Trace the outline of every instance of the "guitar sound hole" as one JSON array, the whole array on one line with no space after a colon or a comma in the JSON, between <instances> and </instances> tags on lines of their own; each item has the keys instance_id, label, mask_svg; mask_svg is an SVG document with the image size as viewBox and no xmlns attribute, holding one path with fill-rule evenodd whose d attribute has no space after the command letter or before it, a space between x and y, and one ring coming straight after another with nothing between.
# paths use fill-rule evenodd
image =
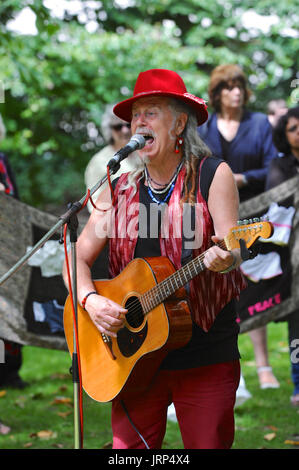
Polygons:
<instances>
[{"instance_id":1,"label":"guitar sound hole","mask_svg":"<svg viewBox=\"0 0 299 470\"><path fill-rule=\"evenodd\" d=\"M138 298L138 297L133 296L128 299L125 305L125 308L128 309L128 313L126 315L126 319L128 324L133 328L137 328L143 323L144 317L144 316L141 304Z\"/></svg>"}]
</instances>

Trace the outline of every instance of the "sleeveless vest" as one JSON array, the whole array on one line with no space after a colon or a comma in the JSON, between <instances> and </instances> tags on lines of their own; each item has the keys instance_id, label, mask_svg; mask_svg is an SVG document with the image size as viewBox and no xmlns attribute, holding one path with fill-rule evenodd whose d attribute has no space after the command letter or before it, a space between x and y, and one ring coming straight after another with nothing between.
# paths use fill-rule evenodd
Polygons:
<instances>
[{"instance_id":1,"label":"sleeveless vest","mask_svg":"<svg viewBox=\"0 0 299 470\"><path fill-rule=\"evenodd\" d=\"M113 232L109 239L109 274L111 278L119 274L133 258L138 236L139 208L139 182L137 182L137 190L131 187L123 189L127 182L128 173L121 175L116 185L114 193ZM240 294L240 291L246 287L246 283L239 269L223 274L213 272L206 269L189 282L190 308L193 321L206 332L210 329L217 315L225 305ZM180 203L183 187L184 178L186 170L183 166L178 176L175 186L168 204L167 217L163 216L161 225L160 242L161 255L168 257L177 270L182 266L183 234L184 227L183 220L184 209ZM214 233L213 224L206 202L200 193L200 185L198 184L195 218L195 242L191 252L193 258L199 255L212 246L211 237ZM200 179L200 169L198 176Z\"/></svg>"}]
</instances>

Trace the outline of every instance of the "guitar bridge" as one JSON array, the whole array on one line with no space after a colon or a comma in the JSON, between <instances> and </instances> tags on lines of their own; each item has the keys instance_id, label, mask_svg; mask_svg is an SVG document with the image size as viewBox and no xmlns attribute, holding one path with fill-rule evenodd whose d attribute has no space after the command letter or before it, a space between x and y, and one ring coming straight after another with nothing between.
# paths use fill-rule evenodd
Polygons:
<instances>
[{"instance_id":1,"label":"guitar bridge","mask_svg":"<svg viewBox=\"0 0 299 470\"><path fill-rule=\"evenodd\" d=\"M108 335L101 333L102 339L107 350L107 351L113 360L117 359L113 352L112 345L112 341L110 337Z\"/></svg>"}]
</instances>

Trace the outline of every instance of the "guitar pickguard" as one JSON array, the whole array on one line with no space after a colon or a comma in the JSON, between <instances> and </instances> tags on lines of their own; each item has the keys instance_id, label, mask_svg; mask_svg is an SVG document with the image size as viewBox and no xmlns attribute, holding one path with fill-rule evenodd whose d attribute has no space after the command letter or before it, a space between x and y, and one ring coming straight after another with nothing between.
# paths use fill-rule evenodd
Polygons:
<instances>
[{"instance_id":1,"label":"guitar pickguard","mask_svg":"<svg viewBox=\"0 0 299 470\"><path fill-rule=\"evenodd\" d=\"M121 353L124 357L129 357L136 353L141 346L145 340L148 332L148 326L146 322L143 328L137 332L134 332L125 327L120 330L117 335L117 341L119 349Z\"/></svg>"}]
</instances>

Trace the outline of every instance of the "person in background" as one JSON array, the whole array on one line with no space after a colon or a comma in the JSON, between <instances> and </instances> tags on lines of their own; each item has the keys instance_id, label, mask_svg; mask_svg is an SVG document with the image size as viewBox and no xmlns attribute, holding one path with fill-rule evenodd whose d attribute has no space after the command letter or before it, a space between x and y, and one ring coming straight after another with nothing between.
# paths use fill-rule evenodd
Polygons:
<instances>
[{"instance_id":1,"label":"person in background","mask_svg":"<svg viewBox=\"0 0 299 470\"><path fill-rule=\"evenodd\" d=\"M269 101L269 102L267 106L267 113L269 121L272 127L275 127L280 117L286 113L288 109L286 102L284 99L277 99Z\"/></svg>"},{"instance_id":2,"label":"person in background","mask_svg":"<svg viewBox=\"0 0 299 470\"><path fill-rule=\"evenodd\" d=\"M102 134L106 142L106 146L92 157L87 166L85 172L85 181L86 189L90 189L107 173L107 164L114 154L124 146L127 144L131 136L130 124L117 117L113 112L114 105L111 104L106 106L101 125ZM121 162L121 166L117 173L112 176L111 180L115 179L119 174L130 171L134 168L136 161L136 154L132 153L126 159ZM100 190L99 188L92 196L93 201L95 201L99 194ZM90 200L87 205L89 212L92 212L93 207ZM106 185L105 183L101 188L101 191Z\"/></svg>"},{"instance_id":3,"label":"person in background","mask_svg":"<svg viewBox=\"0 0 299 470\"><path fill-rule=\"evenodd\" d=\"M208 91L211 105L215 110L206 123L198 129L199 134L215 156L222 158L231 166L239 192L240 202L245 201L262 193L265 189L265 182L270 162L277 154L272 138L272 130L266 114L250 111L247 107L251 92L247 84L247 79L242 69L237 64L226 64L218 66L212 71ZM253 344L259 380L261 388L277 388L279 384L269 363L267 343L267 327L261 327L249 333ZM240 295L246 297L246 288Z\"/></svg>"},{"instance_id":4,"label":"person in background","mask_svg":"<svg viewBox=\"0 0 299 470\"><path fill-rule=\"evenodd\" d=\"M0 365L0 386L3 387L5 386L15 388L22 389L26 387L27 383L23 381L19 374L22 363L22 346L14 342L8 341L5 340L5 364ZM4 153L0 152L0 190L12 197L19 199L19 195L15 177L7 157ZM1 115L0 116L0 142L5 136L6 130Z\"/></svg>"},{"instance_id":5,"label":"person in background","mask_svg":"<svg viewBox=\"0 0 299 470\"><path fill-rule=\"evenodd\" d=\"M12 341L3 340L5 347L5 359L4 364L0 364L0 387L10 387L19 389L23 389L27 385L18 374L22 364L22 346ZM19 198L18 190L13 172L8 159L4 153L0 152L0 190L12 197ZM0 141L5 137L6 131L1 115L0 116ZM6 434L10 432L10 428L4 424L0 422L0 434Z\"/></svg>"},{"instance_id":6,"label":"person in background","mask_svg":"<svg viewBox=\"0 0 299 470\"><path fill-rule=\"evenodd\" d=\"M7 157L4 153L0 152L0 190L13 197L19 199L19 195L15 177ZM5 137L6 131L1 115L0 116L0 143Z\"/></svg>"},{"instance_id":7,"label":"person in background","mask_svg":"<svg viewBox=\"0 0 299 470\"><path fill-rule=\"evenodd\" d=\"M299 179L299 106L288 110L278 121L273 131L273 140L278 150L283 156L272 160L267 177L266 184L266 189L268 190L297 175ZM298 355L292 359L292 352L298 347L299 335L299 308L298 305L296 311L287 316L283 320L288 322L289 345L291 361L291 374L294 387L293 394L290 398L291 404L297 407L299 406L299 364ZM286 207L293 206L294 202L292 197L282 203ZM291 263L289 251L286 256L288 265L292 264Z\"/></svg>"}]
</instances>

